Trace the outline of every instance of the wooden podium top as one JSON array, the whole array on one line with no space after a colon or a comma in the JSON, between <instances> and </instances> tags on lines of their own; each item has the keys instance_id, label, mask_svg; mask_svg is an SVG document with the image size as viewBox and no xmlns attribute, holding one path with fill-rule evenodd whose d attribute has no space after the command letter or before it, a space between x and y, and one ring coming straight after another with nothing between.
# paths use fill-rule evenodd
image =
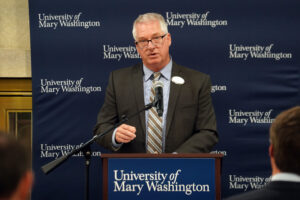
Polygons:
<instances>
[{"instance_id":1,"label":"wooden podium top","mask_svg":"<svg viewBox=\"0 0 300 200\"><path fill-rule=\"evenodd\" d=\"M121 154L117 154L111 153L113 154L101 154L101 157L104 158L222 158L223 156L222 154L218 154L202 153L193 153L175 154L171 153L157 154L139 153L133 153Z\"/></svg>"}]
</instances>

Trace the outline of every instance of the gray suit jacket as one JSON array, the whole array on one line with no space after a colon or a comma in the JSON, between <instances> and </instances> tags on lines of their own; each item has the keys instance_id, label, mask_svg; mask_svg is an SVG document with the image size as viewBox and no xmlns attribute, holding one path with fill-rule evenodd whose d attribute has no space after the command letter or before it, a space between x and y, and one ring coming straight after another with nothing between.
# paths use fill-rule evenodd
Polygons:
<instances>
[{"instance_id":1,"label":"gray suit jacket","mask_svg":"<svg viewBox=\"0 0 300 200\"><path fill-rule=\"evenodd\" d=\"M209 152L218 140L215 115L210 95L211 91L211 84L209 76L200 72L178 65L173 62L171 77L178 76L182 77L185 81L184 85L180 85L170 82L170 89L168 111L166 121L166 130L165 153L177 152L180 153L186 153ZM123 115L129 116L141 109L145 106L144 102L143 81L143 73L142 64L138 64L133 66L114 71L110 74L109 81L106 92L104 103L98 115L97 123L94 130L94 134L99 134L111 127L120 120ZM101 138L97 141L101 146L114 151L125 153L146 153L145 142L146 135L145 124L145 113L143 112L129 120L127 124L137 127L136 138L129 143L124 144L119 150L112 147L112 132Z\"/></svg>"}]
</instances>

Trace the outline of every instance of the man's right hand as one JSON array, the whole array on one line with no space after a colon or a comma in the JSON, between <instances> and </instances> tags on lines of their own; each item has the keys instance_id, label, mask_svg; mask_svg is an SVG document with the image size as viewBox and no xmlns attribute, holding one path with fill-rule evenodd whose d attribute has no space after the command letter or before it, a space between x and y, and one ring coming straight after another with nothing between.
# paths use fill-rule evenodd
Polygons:
<instances>
[{"instance_id":1,"label":"man's right hand","mask_svg":"<svg viewBox=\"0 0 300 200\"><path fill-rule=\"evenodd\" d=\"M136 133L136 128L134 126L126 125L128 124L123 124L119 126L116 131L115 138L116 142L121 143L128 143L134 139L135 139L136 136L135 131Z\"/></svg>"}]
</instances>

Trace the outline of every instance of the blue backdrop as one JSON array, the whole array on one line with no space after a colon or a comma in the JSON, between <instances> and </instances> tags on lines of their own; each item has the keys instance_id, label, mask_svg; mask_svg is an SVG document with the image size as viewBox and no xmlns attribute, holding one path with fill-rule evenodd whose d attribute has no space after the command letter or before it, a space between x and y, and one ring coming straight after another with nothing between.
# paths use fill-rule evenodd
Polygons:
<instances>
[{"instance_id":1,"label":"blue backdrop","mask_svg":"<svg viewBox=\"0 0 300 200\"><path fill-rule=\"evenodd\" d=\"M113 70L140 62L131 34L133 21L139 14L147 12L160 12L167 20L172 38L171 53L173 60L179 64L210 74L212 81L212 96L217 118L220 140L213 153L224 153L222 176L222 196L224 197L258 188L268 182L271 173L267 151L268 145L268 130L272 121L279 112L300 103L300 75L299 40L300 0L270 0L222 1L212 0L175 2L170 0L161 1L155 0L147 2L134 0L130 1L115 0L111 1L88 0L84 1L76 0L29 0L32 62L33 100L33 165L36 178L32 199L84 199L84 158L79 154L74 156L47 176L43 174L40 167L75 148L91 138L97 115L103 101L109 73ZM94 143L91 170L91 199L101 199L101 188L102 180L101 173L100 152L106 152Z\"/></svg>"}]
</instances>

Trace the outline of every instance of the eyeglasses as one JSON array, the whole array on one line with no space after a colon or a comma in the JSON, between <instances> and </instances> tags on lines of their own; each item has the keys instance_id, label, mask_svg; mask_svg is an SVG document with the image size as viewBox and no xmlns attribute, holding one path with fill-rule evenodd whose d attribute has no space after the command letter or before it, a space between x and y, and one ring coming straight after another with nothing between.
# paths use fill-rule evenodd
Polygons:
<instances>
[{"instance_id":1,"label":"eyeglasses","mask_svg":"<svg viewBox=\"0 0 300 200\"><path fill-rule=\"evenodd\" d=\"M148 47L150 41L154 46L157 46L161 44L163 39L167 34L163 34L165 35L155 37L149 40L142 40L137 42L137 41L134 43L142 49Z\"/></svg>"}]
</instances>

